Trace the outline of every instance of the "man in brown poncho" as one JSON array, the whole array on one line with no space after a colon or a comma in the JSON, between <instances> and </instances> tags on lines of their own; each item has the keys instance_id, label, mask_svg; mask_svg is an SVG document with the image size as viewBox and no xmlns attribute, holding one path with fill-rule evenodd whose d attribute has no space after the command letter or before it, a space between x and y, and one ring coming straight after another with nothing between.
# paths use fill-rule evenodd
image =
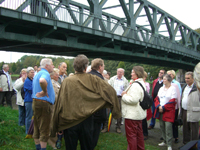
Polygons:
<instances>
[{"instance_id":1,"label":"man in brown poncho","mask_svg":"<svg viewBox=\"0 0 200 150\"><path fill-rule=\"evenodd\" d=\"M79 55L75 58L73 66L75 70L76 74L73 76L66 78L63 82L60 89L57 100L55 104L55 111L53 117L53 126L51 135L54 136L56 132L64 130L64 134L66 150L76 150L78 140L80 141L81 149L84 150L92 150L92 136L93 122L93 118L92 114L101 109L108 107L112 109L112 113L113 117L117 119L121 117L121 113L118 100L115 91L110 85L100 78L96 76L85 73L88 65L88 58L84 55Z\"/></svg>"}]
</instances>

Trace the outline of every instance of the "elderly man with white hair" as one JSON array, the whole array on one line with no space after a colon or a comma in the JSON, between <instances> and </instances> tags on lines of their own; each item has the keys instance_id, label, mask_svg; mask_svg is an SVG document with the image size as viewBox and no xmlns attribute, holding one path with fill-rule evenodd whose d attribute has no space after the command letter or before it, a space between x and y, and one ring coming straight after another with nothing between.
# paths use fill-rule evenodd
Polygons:
<instances>
[{"instance_id":1,"label":"elderly man with white hair","mask_svg":"<svg viewBox=\"0 0 200 150\"><path fill-rule=\"evenodd\" d=\"M113 76L108 82L115 90L117 95L120 106L120 112L121 110L121 100L122 96L121 95L124 90L125 92L125 90L128 86L129 85L128 81L124 76L124 72L126 71L122 68L118 68L117 71L117 75ZM122 118L118 118L120 119L117 119L116 130L117 133L121 133L121 126ZM102 129L102 133L103 132L107 132L106 128L104 131Z\"/></svg>"},{"instance_id":2,"label":"elderly man with white hair","mask_svg":"<svg viewBox=\"0 0 200 150\"><path fill-rule=\"evenodd\" d=\"M12 108L11 96L13 88L12 81L11 77L8 71L9 71L9 67L8 64L4 64L3 66L3 70L0 70L0 105L3 106L4 104L4 97L6 97L6 101L7 105L11 107Z\"/></svg>"},{"instance_id":3,"label":"elderly man with white hair","mask_svg":"<svg viewBox=\"0 0 200 150\"><path fill-rule=\"evenodd\" d=\"M49 138L50 125L52 116L52 105L54 104L55 100L55 94L51 80L50 74L53 70L54 66L52 60L48 58L43 58L40 63L41 68L42 68L40 72L37 73L33 80L33 95L32 93L33 103L34 121L34 132L33 136L37 150L46 150L47 142Z\"/></svg>"}]
</instances>

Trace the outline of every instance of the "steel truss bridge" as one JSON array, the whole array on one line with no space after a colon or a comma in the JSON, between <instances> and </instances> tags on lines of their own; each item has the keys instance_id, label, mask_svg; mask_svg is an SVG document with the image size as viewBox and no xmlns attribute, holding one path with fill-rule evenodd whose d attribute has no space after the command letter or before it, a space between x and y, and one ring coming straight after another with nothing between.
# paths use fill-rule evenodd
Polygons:
<instances>
[{"instance_id":1,"label":"steel truss bridge","mask_svg":"<svg viewBox=\"0 0 200 150\"><path fill-rule=\"evenodd\" d=\"M144 0L81 0L84 4L79 3L71 0L0 0L0 50L19 52L24 52L55 55L72 56L83 54L93 58L99 57L104 59L143 63L148 64L175 67L182 69L192 69L200 61L200 34L199 34L177 19L148 1ZM116 1L116 4L111 4Z\"/></svg>"}]
</instances>

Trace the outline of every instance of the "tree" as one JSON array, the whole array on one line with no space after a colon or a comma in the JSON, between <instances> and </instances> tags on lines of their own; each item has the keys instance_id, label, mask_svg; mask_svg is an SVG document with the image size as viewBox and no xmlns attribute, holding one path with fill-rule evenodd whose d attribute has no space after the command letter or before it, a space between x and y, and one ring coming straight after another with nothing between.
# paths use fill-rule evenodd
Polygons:
<instances>
[{"instance_id":1,"label":"tree","mask_svg":"<svg viewBox=\"0 0 200 150\"><path fill-rule=\"evenodd\" d=\"M13 73L15 73L15 72L17 69L16 63L14 63L12 64L12 68L11 68Z\"/></svg>"},{"instance_id":2,"label":"tree","mask_svg":"<svg viewBox=\"0 0 200 150\"><path fill-rule=\"evenodd\" d=\"M122 61L120 61L117 68L121 68L125 69L125 63Z\"/></svg>"}]
</instances>

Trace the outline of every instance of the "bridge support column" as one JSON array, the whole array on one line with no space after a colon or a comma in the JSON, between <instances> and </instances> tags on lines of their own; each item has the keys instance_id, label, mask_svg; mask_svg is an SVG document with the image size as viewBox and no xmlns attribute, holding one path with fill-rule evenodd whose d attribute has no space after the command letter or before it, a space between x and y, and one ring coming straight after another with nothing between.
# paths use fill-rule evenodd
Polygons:
<instances>
[{"instance_id":1,"label":"bridge support column","mask_svg":"<svg viewBox=\"0 0 200 150\"><path fill-rule=\"evenodd\" d=\"M186 71L182 69L181 70L180 68L176 74L176 80L181 83L185 83L185 75ZM182 86L182 85L181 84L181 86Z\"/></svg>"}]
</instances>

